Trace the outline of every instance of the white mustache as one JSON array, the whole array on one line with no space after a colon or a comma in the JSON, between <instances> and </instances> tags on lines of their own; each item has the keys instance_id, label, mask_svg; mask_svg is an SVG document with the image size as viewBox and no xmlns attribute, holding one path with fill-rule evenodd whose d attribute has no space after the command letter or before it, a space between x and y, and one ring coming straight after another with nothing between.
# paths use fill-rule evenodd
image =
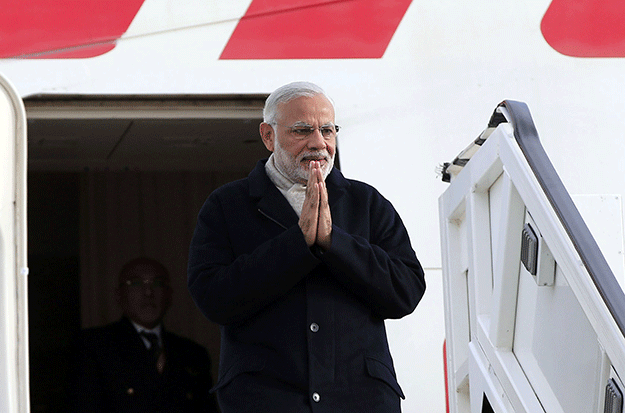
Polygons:
<instances>
[{"instance_id":1,"label":"white mustache","mask_svg":"<svg viewBox=\"0 0 625 413\"><path fill-rule=\"evenodd\" d=\"M322 159L326 161L327 162L329 162L330 156L328 152L326 151L316 151L312 152L307 152L299 155L298 160L297 158L298 163L306 159L311 158L317 160Z\"/></svg>"}]
</instances>

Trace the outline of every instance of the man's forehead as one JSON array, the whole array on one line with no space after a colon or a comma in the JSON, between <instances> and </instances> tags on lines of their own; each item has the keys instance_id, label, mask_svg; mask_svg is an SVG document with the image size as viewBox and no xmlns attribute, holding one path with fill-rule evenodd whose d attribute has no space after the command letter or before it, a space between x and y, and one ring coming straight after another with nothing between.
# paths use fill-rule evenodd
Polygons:
<instances>
[{"instance_id":1,"label":"man's forehead","mask_svg":"<svg viewBox=\"0 0 625 413\"><path fill-rule=\"evenodd\" d=\"M334 109L332 103L324 96L320 94L311 97L305 96L292 99L280 105L278 112L282 117L287 117L294 121L304 123L308 122L313 118L320 116L324 118L323 122L332 122L334 119Z\"/></svg>"}]
</instances>

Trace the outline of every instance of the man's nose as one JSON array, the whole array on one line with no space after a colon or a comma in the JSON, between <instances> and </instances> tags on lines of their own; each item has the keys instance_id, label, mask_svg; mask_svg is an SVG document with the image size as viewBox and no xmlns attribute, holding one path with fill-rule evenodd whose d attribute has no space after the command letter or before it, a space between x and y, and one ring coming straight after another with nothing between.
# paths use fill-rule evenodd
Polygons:
<instances>
[{"instance_id":1,"label":"man's nose","mask_svg":"<svg viewBox=\"0 0 625 413\"><path fill-rule=\"evenodd\" d=\"M326 147L326 141L322 134L320 129L318 128L317 128L308 136L307 141L307 147L311 149L325 149Z\"/></svg>"}]
</instances>

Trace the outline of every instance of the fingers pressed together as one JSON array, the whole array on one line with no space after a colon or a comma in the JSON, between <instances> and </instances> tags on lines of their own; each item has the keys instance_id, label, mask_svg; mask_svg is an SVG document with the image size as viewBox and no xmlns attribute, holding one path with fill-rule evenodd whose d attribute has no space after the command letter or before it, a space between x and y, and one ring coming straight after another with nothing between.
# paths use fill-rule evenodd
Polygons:
<instances>
[{"instance_id":1,"label":"fingers pressed together","mask_svg":"<svg viewBox=\"0 0 625 413\"><path fill-rule=\"evenodd\" d=\"M331 243L331 238L332 222L328 199L327 189L323 176L319 161L311 161L309 165L309 177L301 215L300 216L299 225L303 233L308 246L310 247L316 244L324 250L329 250Z\"/></svg>"}]
</instances>

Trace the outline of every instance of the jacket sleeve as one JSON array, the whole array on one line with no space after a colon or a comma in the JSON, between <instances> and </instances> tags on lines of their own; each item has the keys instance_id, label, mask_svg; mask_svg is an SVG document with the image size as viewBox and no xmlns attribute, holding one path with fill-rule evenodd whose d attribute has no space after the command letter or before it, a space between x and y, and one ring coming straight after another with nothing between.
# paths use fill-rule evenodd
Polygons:
<instances>
[{"instance_id":1,"label":"jacket sleeve","mask_svg":"<svg viewBox=\"0 0 625 413\"><path fill-rule=\"evenodd\" d=\"M201 210L190 248L188 268L188 288L196 304L206 317L215 322L222 325L244 321L272 302L285 294L312 271L320 263L307 246L302 233L297 225L285 230L277 236L263 242L248 253L235 256L230 240L231 234L223 205L217 197L211 195ZM249 232L243 236L254 238L254 222L249 222Z\"/></svg>"},{"instance_id":2,"label":"jacket sleeve","mask_svg":"<svg viewBox=\"0 0 625 413\"><path fill-rule=\"evenodd\" d=\"M331 249L318 256L326 264L337 280L369 306L375 314L382 318L400 318L413 312L425 291L424 272L411 246L408 234L401 219L391 204L376 192L376 196L371 200L369 214L369 237L351 234L334 224Z\"/></svg>"}]
</instances>

